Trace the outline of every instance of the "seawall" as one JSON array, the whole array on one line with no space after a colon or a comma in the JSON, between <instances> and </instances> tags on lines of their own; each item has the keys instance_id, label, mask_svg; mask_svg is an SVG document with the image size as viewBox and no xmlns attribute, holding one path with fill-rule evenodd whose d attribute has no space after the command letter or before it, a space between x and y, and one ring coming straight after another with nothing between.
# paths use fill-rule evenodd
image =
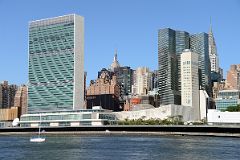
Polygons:
<instances>
[{"instance_id":1,"label":"seawall","mask_svg":"<svg viewBox=\"0 0 240 160\"><path fill-rule=\"evenodd\" d=\"M109 125L107 126L91 126L69 127L42 127L42 130L45 130L44 134L98 134L96 135L101 134L99 135L105 134L132 135L178 135L205 136L211 136L236 137L240 137L240 126L195 126L175 125L171 126L147 125L138 125L140 126L134 125ZM16 127L12 128L0 128L0 135L19 134L31 134L38 131L38 128L31 128Z\"/></svg>"}]
</instances>

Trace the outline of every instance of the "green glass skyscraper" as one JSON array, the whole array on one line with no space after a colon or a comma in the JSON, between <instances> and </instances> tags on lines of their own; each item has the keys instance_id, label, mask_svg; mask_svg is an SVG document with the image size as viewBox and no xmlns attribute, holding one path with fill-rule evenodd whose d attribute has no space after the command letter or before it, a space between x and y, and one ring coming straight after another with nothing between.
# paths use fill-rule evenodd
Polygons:
<instances>
[{"instance_id":1,"label":"green glass skyscraper","mask_svg":"<svg viewBox=\"0 0 240 160\"><path fill-rule=\"evenodd\" d=\"M83 67L84 59L84 17L74 14L57 17L29 22L29 72L28 95L28 113L47 111L82 109L84 105L84 71Z\"/></svg>"}]
</instances>

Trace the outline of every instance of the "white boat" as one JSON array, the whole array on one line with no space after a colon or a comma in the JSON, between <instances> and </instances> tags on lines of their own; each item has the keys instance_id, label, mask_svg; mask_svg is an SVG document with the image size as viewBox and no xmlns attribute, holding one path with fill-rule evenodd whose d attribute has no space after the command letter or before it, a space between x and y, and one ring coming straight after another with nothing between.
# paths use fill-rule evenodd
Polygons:
<instances>
[{"instance_id":1,"label":"white boat","mask_svg":"<svg viewBox=\"0 0 240 160\"><path fill-rule=\"evenodd\" d=\"M44 142L45 140L45 138L41 137L32 137L30 140L30 142Z\"/></svg>"},{"instance_id":2,"label":"white boat","mask_svg":"<svg viewBox=\"0 0 240 160\"><path fill-rule=\"evenodd\" d=\"M43 137L41 137L41 115L40 113L40 118L39 127L38 136L36 137L32 137L30 138L30 142L45 142L45 138Z\"/></svg>"}]
</instances>

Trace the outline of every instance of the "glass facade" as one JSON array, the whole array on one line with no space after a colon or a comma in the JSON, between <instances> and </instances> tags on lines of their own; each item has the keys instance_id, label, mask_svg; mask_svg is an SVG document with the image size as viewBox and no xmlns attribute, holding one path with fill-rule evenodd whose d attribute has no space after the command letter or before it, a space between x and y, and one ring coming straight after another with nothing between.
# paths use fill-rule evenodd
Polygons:
<instances>
[{"instance_id":1,"label":"glass facade","mask_svg":"<svg viewBox=\"0 0 240 160\"><path fill-rule=\"evenodd\" d=\"M177 63L178 69L177 67L178 71L178 78L177 76L178 82L178 90L181 91L181 56L182 52L186 49L189 49L190 41L189 43L190 37L190 36L188 32L182 31L176 31L176 35L175 33L176 39L176 51L175 51L176 53L178 62Z\"/></svg>"},{"instance_id":2,"label":"glass facade","mask_svg":"<svg viewBox=\"0 0 240 160\"><path fill-rule=\"evenodd\" d=\"M228 108L226 107L232 106L236 106L238 103L238 99L218 99L216 100L215 101L216 105L216 109L222 111L220 110L225 110Z\"/></svg>"},{"instance_id":3,"label":"glass facade","mask_svg":"<svg viewBox=\"0 0 240 160\"><path fill-rule=\"evenodd\" d=\"M159 85L158 90L160 97L160 102L162 105L173 104L180 104L181 99L180 98L180 94L178 88L178 73L177 66L176 45L176 36L175 38L176 33L174 30L167 28L165 29L160 29L158 33L158 55L159 75Z\"/></svg>"},{"instance_id":4,"label":"glass facade","mask_svg":"<svg viewBox=\"0 0 240 160\"><path fill-rule=\"evenodd\" d=\"M199 55L199 83L202 88L206 90L210 97L212 95L211 82L211 66L209 56L209 47L208 38L208 34L204 33L200 33L198 34L194 34L190 36L190 48L191 50Z\"/></svg>"},{"instance_id":5,"label":"glass facade","mask_svg":"<svg viewBox=\"0 0 240 160\"><path fill-rule=\"evenodd\" d=\"M92 122L99 122L103 124L112 124L116 122L116 116L110 112L106 112L102 109L98 110L92 109L93 110L87 109L83 110L69 111L47 112L39 113L22 115L20 119L20 126L23 127L31 127L38 126L40 122L40 113L41 115L41 126L72 126L73 123L75 125L73 126L88 125L92 125Z\"/></svg>"},{"instance_id":6,"label":"glass facade","mask_svg":"<svg viewBox=\"0 0 240 160\"><path fill-rule=\"evenodd\" d=\"M240 91L236 90L223 90L218 93L218 96L216 100L215 99L216 103L216 109L219 110L226 110L227 108L227 107L231 106L235 106L239 104L240 102Z\"/></svg>"},{"instance_id":7,"label":"glass facade","mask_svg":"<svg viewBox=\"0 0 240 160\"><path fill-rule=\"evenodd\" d=\"M117 82L120 84L121 88L121 96L130 95L131 95L133 82L133 71L130 67L126 66L122 67L120 67L115 70L115 73L117 77Z\"/></svg>"},{"instance_id":8,"label":"glass facade","mask_svg":"<svg viewBox=\"0 0 240 160\"><path fill-rule=\"evenodd\" d=\"M66 15L66 16L30 22L29 27L29 73L28 96L28 112L30 113L38 111L49 111L67 109L73 109L74 97L74 86L75 76L74 64L76 59L76 55L75 50L76 50L75 41L76 36L74 30L76 26L75 21L75 15Z\"/></svg>"},{"instance_id":9,"label":"glass facade","mask_svg":"<svg viewBox=\"0 0 240 160\"><path fill-rule=\"evenodd\" d=\"M189 33L184 31L176 31L169 28L160 29L158 33L158 50L159 78L159 84L158 88L160 97L161 104L165 105L170 104L181 104L181 99L180 95L181 89L181 74L180 69L181 71L180 56L184 49L189 49L193 52L199 54L199 83L203 89L207 91L210 96L212 95L211 84L211 79L210 75L211 73L210 62L209 57L208 34L204 33L189 35Z\"/></svg>"}]
</instances>

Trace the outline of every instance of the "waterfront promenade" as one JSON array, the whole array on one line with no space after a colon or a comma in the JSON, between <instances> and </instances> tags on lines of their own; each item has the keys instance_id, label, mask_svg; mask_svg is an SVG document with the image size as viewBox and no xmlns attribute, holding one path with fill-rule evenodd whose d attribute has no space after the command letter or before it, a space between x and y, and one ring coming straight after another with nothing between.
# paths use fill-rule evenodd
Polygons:
<instances>
[{"instance_id":1,"label":"waterfront promenade","mask_svg":"<svg viewBox=\"0 0 240 160\"><path fill-rule=\"evenodd\" d=\"M107 125L105 126L92 126L70 127L43 127L42 130L44 130L44 134L95 134L93 135L98 134L100 135L105 134L113 135L111 134L123 135L127 134L128 135L178 135L185 136L183 135L200 136L211 136L236 137L240 137L240 126L214 126L198 125L194 126L194 125L190 126L182 125L170 125L166 126L152 125ZM0 128L0 135L17 134L32 134L32 133L37 131L39 129L37 128L30 128L16 127L12 128L8 127L10 128Z\"/></svg>"}]
</instances>

